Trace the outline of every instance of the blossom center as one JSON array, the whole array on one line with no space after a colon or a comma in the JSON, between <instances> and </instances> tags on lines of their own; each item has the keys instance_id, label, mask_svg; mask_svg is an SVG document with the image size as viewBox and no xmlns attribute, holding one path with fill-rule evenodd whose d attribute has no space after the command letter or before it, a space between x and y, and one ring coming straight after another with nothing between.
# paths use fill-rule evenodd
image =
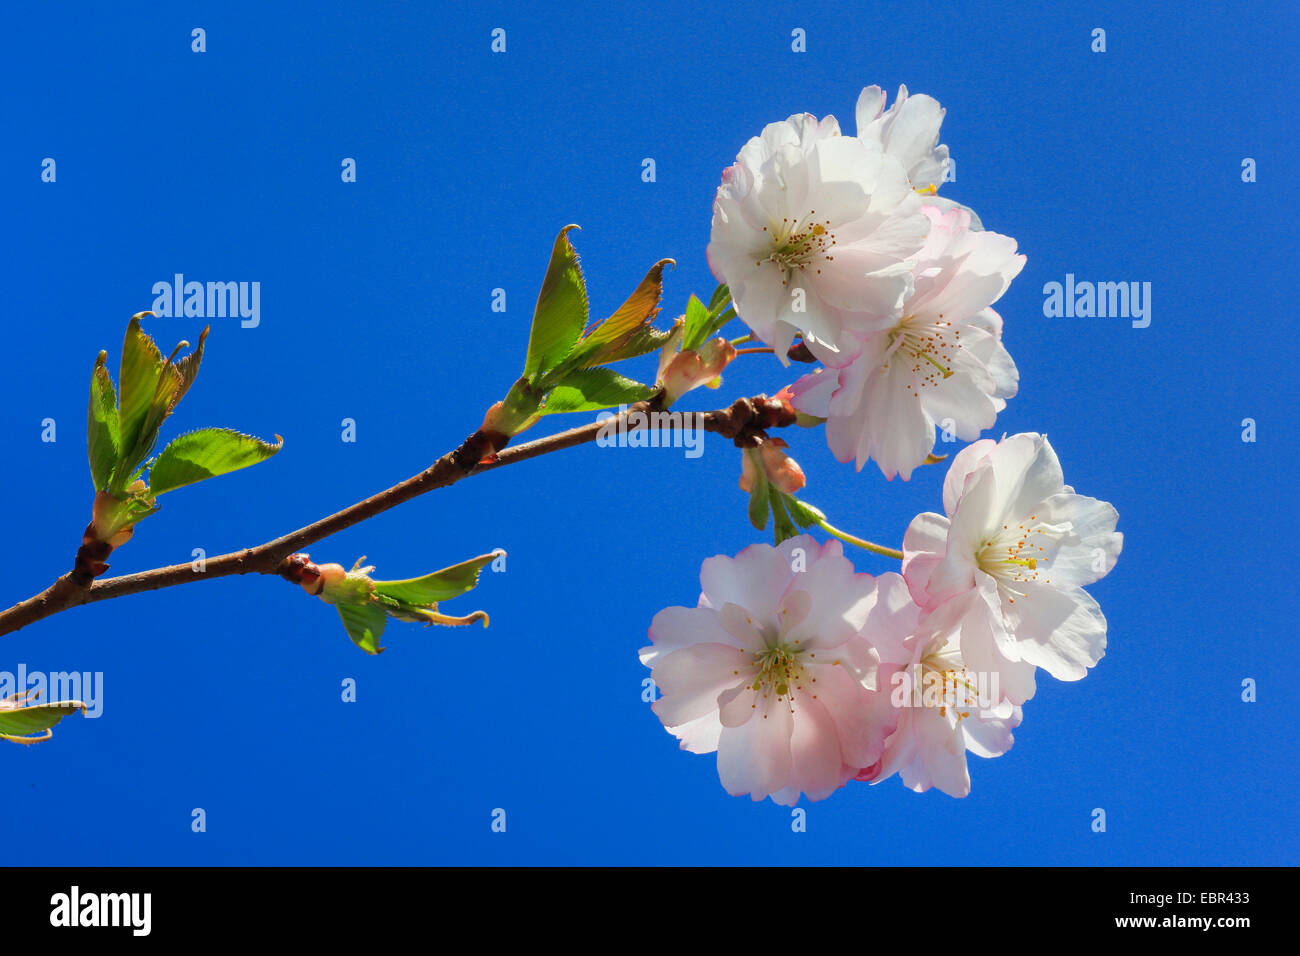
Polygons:
<instances>
[{"instance_id":1,"label":"blossom center","mask_svg":"<svg viewBox=\"0 0 1300 956\"><path fill-rule=\"evenodd\" d=\"M970 716L970 709L982 699L982 689L978 686L974 675L968 671L956 649L945 649L929 654L920 661L921 681L921 703L927 708L938 709L941 716L949 717L957 723Z\"/></svg>"},{"instance_id":2,"label":"blossom center","mask_svg":"<svg viewBox=\"0 0 1300 956\"><path fill-rule=\"evenodd\" d=\"M751 686L752 690L763 691L765 696L770 692L775 692L778 700L788 697L793 698L792 690L801 690L808 675L800 659L803 653L796 643L777 643L753 654L753 662L758 671Z\"/></svg>"},{"instance_id":3,"label":"blossom center","mask_svg":"<svg viewBox=\"0 0 1300 956\"><path fill-rule=\"evenodd\" d=\"M1015 589L1014 584L1033 582L1052 583L1048 575L1048 566L1060 541L1068 534L1068 529L1037 522L1037 515L1030 515L1023 523L1004 524L1001 530L984 541L976 557L979 568L997 580L1000 588L1023 598L1024 593Z\"/></svg>"},{"instance_id":4,"label":"blossom center","mask_svg":"<svg viewBox=\"0 0 1300 956\"><path fill-rule=\"evenodd\" d=\"M770 236L772 250L768 258L787 271L809 267L815 261L824 258L830 261L835 257L827 255L835 244L835 235L830 230L830 221L796 220L786 218L778 225L763 228ZM809 212L809 218L815 214L814 210Z\"/></svg>"},{"instance_id":5,"label":"blossom center","mask_svg":"<svg viewBox=\"0 0 1300 956\"><path fill-rule=\"evenodd\" d=\"M960 334L949 321L917 322L906 316L890 333L890 347L887 352L884 368L888 369L890 361L900 361L908 364L913 375L914 394L919 395L919 390L928 387L936 387L953 374L953 362L957 351L961 349Z\"/></svg>"}]
</instances>

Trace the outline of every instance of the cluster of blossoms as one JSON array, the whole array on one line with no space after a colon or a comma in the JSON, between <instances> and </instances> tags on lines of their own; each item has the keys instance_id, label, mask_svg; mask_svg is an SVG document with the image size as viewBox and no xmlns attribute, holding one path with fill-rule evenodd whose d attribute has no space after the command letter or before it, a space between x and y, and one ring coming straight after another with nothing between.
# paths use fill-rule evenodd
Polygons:
<instances>
[{"instance_id":1,"label":"cluster of blossoms","mask_svg":"<svg viewBox=\"0 0 1300 956\"><path fill-rule=\"evenodd\" d=\"M936 194L950 166L947 147L938 144L943 111L934 99L902 89L889 110L879 87L869 87L857 101L857 136L843 135L835 118L800 115L769 125L743 148L717 191L708 256L716 277L728 286L738 316L785 361L797 335L823 368L801 378L786 393L802 415L824 420L829 448L841 462L874 460L887 478L909 478L933 453L936 423L969 444L953 458L943 488L943 514L918 514L904 535L902 573L858 574L837 541L821 544L807 534L704 561L698 607L669 607L656 615L641 656L661 694L653 710L686 751L717 754L719 776L729 793L791 805L803 795L820 800L851 781L878 782L897 774L908 788L965 796L970 788L966 751L991 758L1007 751L1040 667L1059 680L1078 680L1105 654L1107 622L1084 587L1111 571L1122 545L1115 508L1066 486L1057 456L1045 436L1032 433L978 440L1017 390L1017 369L1002 344L1002 318L991 308L1025 264L1012 239L986 230L972 211ZM804 476L777 439L745 455L742 488L766 479L786 494L802 489Z\"/></svg>"},{"instance_id":2,"label":"cluster of blossoms","mask_svg":"<svg viewBox=\"0 0 1300 956\"><path fill-rule=\"evenodd\" d=\"M950 162L946 146L937 145L943 111L931 97L901 91L893 107L883 111L884 93L872 86L862 92L857 109L858 137L843 136L834 117L795 116L768 126L742 149L736 163L725 172L715 200L709 259L717 278L728 285L739 316L783 358L797 333L826 370L804 377L794 388L796 409L827 419L828 442L837 459L861 466L872 457L887 477L909 478L934 447L936 421L950 422L952 432L964 441L977 439L1017 390L1017 369L1001 343L1001 317L991 308L1025 264L1012 238L983 230L972 211L936 195Z\"/></svg>"}]
</instances>

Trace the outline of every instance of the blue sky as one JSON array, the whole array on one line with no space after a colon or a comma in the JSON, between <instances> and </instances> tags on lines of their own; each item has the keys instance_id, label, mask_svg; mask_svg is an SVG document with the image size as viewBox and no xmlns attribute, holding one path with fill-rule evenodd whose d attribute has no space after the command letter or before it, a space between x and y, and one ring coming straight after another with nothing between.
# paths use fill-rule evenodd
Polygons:
<instances>
[{"instance_id":1,"label":"blue sky","mask_svg":"<svg viewBox=\"0 0 1300 956\"><path fill-rule=\"evenodd\" d=\"M696 602L700 559L757 541L738 488L739 454L719 440L694 461L673 450L579 448L437 491L309 549L315 559L349 564L364 553L383 577L406 578L501 546L509 563L453 608L490 610L490 630L389 627L384 656L368 659L348 641L331 609L274 578L231 578L75 609L2 639L0 669L103 671L103 716L65 720L47 745L0 748L5 854L10 864L467 863L1257 864L1298 861L1291 679L1296 674L1294 448L1293 272L1295 7L1277 2L1211 10L1175 4L1094 3L1070 11L1036 4L818 4L807 8L666 2L650 10L614 5L287 4L45 5L10 11L0 44L7 122L0 171L9 318L0 363L0 418L10 490L3 604L29 596L69 567L91 507L83 428L89 371L100 348L116 358L127 317L151 306L153 283L173 277L262 283L260 325L215 319L201 376L163 434L218 424L287 440L269 464L174 494L111 561L116 574L255 545L409 476L458 443L519 374L533 303L555 232L574 221L595 316L614 309L654 261L670 255L664 317L715 286L703 257L718 174L762 124L801 110L851 119L862 86L902 84L940 99L957 179L943 190L1019 241L1029 263L998 306L1022 381L997 430L1048 432L1073 486L1117 505L1126 546L1115 571L1092 589L1109 619L1109 654L1081 684L1042 679L1007 756L972 760L970 798L857 785L808 807L807 833L792 833L788 809L725 795L712 758L682 753L642 700L638 650L657 609ZM787 435L810 480L807 495L845 529L895 544L914 513L939 509L943 468L922 469L908 484L836 464L818 432ZM1065 278L1152 283L1152 322L1043 316L1043 285ZM754 356L730 369L722 393L692 394L681 407L702 409L788 382L776 361ZM170 318L151 325L164 347L199 333L203 320ZM858 569L881 574L891 562L859 553ZM357 182L340 182L344 157L357 160ZM358 681L357 702L339 700L344 678ZM806 30L807 53L791 52L792 29ZM206 53L191 52L192 28L206 30ZM340 441L342 419L357 422L357 442ZM493 809L507 810L507 832L491 832ZM506 289L507 312L491 311L492 289ZM192 809L206 811L207 832L191 832ZM489 50L496 27L506 29L506 53ZM40 441L44 418L57 421L56 442ZM1106 30L1106 52L1091 52L1093 28ZM43 158L56 160L56 182L41 182ZM1244 678L1257 681L1257 702L1241 701ZM1106 810L1107 832L1091 831L1093 809Z\"/></svg>"}]
</instances>

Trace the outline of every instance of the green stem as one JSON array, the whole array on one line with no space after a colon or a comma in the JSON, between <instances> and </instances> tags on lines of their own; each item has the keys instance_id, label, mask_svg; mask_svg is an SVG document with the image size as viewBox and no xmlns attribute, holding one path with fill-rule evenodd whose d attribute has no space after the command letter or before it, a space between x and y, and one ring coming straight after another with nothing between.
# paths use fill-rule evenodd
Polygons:
<instances>
[{"instance_id":1,"label":"green stem","mask_svg":"<svg viewBox=\"0 0 1300 956\"><path fill-rule=\"evenodd\" d=\"M824 531L836 538L870 552L884 556L902 560L904 556L902 551L886 547L849 534L833 526L823 518L816 522Z\"/></svg>"},{"instance_id":2,"label":"green stem","mask_svg":"<svg viewBox=\"0 0 1300 956\"><path fill-rule=\"evenodd\" d=\"M731 340L730 339L732 346L740 346L753 341L752 335L747 334Z\"/></svg>"}]
</instances>

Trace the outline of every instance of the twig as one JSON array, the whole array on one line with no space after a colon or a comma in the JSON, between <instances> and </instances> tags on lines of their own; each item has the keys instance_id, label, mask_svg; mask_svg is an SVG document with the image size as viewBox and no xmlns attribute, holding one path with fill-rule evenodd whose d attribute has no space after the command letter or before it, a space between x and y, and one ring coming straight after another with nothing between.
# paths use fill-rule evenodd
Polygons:
<instances>
[{"instance_id":1,"label":"twig","mask_svg":"<svg viewBox=\"0 0 1300 956\"><path fill-rule=\"evenodd\" d=\"M651 402L638 403L612 420L598 421L493 453L493 444L480 430L417 475L309 525L259 545L207 559L202 573L186 563L86 583L75 571L62 576L46 590L0 613L0 636L73 607L137 593L238 574L276 574L282 561L294 552L432 490L450 485L468 476L593 441L608 428L672 430L685 424L723 435L742 447L769 428L786 427L796 420L789 403L761 395L736 401L730 408L700 413L657 415ZM626 418L640 412L636 425L628 425Z\"/></svg>"}]
</instances>

